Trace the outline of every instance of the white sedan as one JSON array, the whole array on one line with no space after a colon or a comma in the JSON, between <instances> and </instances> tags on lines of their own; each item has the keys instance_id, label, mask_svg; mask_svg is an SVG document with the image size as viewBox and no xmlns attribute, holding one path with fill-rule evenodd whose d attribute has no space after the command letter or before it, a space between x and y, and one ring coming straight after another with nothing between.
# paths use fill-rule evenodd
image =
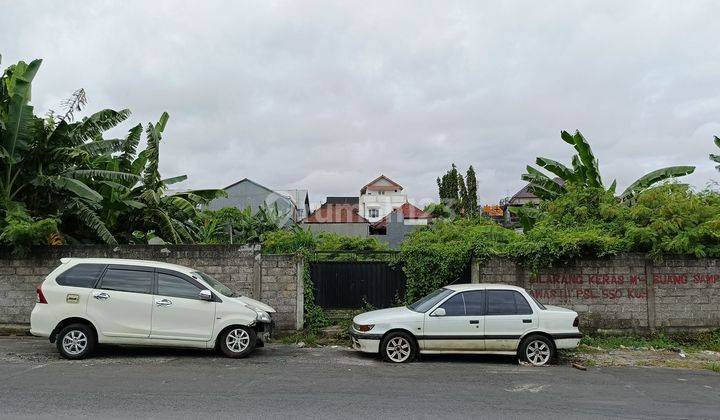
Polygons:
<instances>
[{"instance_id":1,"label":"white sedan","mask_svg":"<svg viewBox=\"0 0 720 420\"><path fill-rule=\"evenodd\" d=\"M503 284L462 284L447 286L437 290L408 306L366 312L355 317L350 332L354 349L368 353L380 353L385 361L398 363L409 362L415 359L418 354L459 353L517 354L520 358L534 365L544 365L554 359L557 349L576 348L582 335L578 329L579 321L577 313L571 310L559 307L542 305L522 288Z\"/></svg>"}]
</instances>

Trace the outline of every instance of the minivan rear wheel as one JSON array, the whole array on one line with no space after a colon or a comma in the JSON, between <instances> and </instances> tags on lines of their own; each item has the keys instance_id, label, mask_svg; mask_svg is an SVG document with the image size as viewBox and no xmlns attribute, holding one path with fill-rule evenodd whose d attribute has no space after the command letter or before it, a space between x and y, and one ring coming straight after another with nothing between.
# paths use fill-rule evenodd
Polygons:
<instances>
[{"instance_id":1,"label":"minivan rear wheel","mask_svg":"<svg viewBox=\"0 0 720 420\"><path fill-rule=\"evenodd\" d=\"M56 345L61 356L67 359L71 359L76 360L85 358L92 354L95 348L96 342L96 338L92 329L88 326L84 324L72 324L63 328L58 334L56 338Z\"/></svg>"},{"instance_id":2,"label":"minivan rear wheel","mask_svg":"<svg viewBox=\"0 0 720 420\"><path fill-rule=\"evenodd\" d=\"M245 357L253 351L256 345L257 339L256 333L253 329L243 326L238 326L227 329L220 337L219 348L226 357L237 358L241 358Z\"/></svg>"}]
</instances>

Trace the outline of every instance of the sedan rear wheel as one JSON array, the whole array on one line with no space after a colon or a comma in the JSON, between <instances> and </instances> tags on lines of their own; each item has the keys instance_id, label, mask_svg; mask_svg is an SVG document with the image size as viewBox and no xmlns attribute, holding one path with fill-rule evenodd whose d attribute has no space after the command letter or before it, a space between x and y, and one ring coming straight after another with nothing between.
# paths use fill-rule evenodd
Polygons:
<instances>
[{"instance_id":1,"label":"sedan rear wheel","mask_svg":"<svg viewBox=\"0 0 720 420\"><path fill-rule=\"evenodd\" d=\"M396 363L401 363L410 362L415 359L417 352L416 342L409 334L401 332L395 332L397 333L392 333L385 337L381 344L380 350L383 358L386 361Z\"/></svg>"},{"instance_id":2,"label":"sedan rear wheel","mask_svg":"<svg viewBox=\"0 0 720 420\"><path fill-rule=\"evenodd\" d=\"M521 349L521 355L524 360L536 366L542 366L547 364L555 357L555 349L551 341L546 337L539 335L536 335L529 337L525 340Z\"/></svg>"}]
</instances>

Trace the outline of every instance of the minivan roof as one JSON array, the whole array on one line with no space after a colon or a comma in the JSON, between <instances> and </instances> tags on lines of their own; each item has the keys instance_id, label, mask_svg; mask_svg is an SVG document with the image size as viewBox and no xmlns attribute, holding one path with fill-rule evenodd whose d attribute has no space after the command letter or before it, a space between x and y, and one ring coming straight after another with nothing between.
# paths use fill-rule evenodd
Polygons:
<instances>
[{"instance_id":1,"label":"minivan roof","mask_svg":"<svg viewBox=\"0 0 720 420\"><path fill-rule=\"evenodd\" d=\"M109 264L143 266L148 267L170 269L188 274L197 270L189 267L163 262L147 260L124 259L116 258L76 258L60 258L63 264L72 263Z\"/></svg>"}]
</instances>

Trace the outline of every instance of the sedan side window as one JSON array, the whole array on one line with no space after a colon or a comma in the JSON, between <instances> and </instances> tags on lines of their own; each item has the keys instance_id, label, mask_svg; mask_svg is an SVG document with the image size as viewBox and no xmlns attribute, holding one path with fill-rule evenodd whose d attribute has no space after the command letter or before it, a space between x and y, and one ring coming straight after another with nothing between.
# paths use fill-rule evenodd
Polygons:
<instances>
[{"instance_id":1,"label":"sedan side window","mask_svg":"<svg viewBox=\"0 0 720 420\"><path fill-rule=\"evenodd\" d=\"M511 290L489 290L487 297L487 315L522 315L533 314L532 310L527 301L519 292Z\"/></svg>"},{"instance_id":2,"label":"sedan side window","mask_svg":"<svg viewBox=\"0 0 720 420\"><path fill-rule=\"evenodd\" d=\"M489 290L487 293L487 301L488 305L487 312L488 315L516 315L516 307L515 298L512 290Z\"/></svg>"},{"instance_id":3,"label":"sedan side window","mask_svg":"<svg viewBox=\"0 0 720 420\"><path fill-rule=\"evenodd\" d=\"M158 283L158 295L172 297L192 299L199 299L199 292L202 290L193 284L179 277L163 273L158 273L157 279Z\"/></svg>"},{"instance_id":4,"label":"sedan side window","mask_svg":"<svg viewBox=\"0 0 720 420\"><path fill-rule=\"evenodd\" d=\"M446 312L446 316L465 316L465 304L463 296L463 293L459 293L446 300L441 306Z\"/></svg>"},{"instance_id":5,"label":"sedan side window","mask_svg":"<svg viewBox=\"0 0 720 420\"><path fill-rule=\"evenodd\" d=\"M484 315L485 297L485 291L470 291L463 293L465 303L466 313L469 316L480 316Z\"/></svg>"},{"instance_id":6,"label":"sedan side window","mask_svg":"<svg viewBox=\"0 0 720 420\"><path fill-rule=\"evenodd\" d=\"M105 272L99 287L100 289L139 293L151 293L153 278L153 272L149 271L140 271L120 269L108 268Z\"/></svg>"},{"instance_id":7,"label":"sedan side window","mask_svg":"<svg viewBox=\"0 0 720 420\"><path fill-rule=\"evenodd\" d=\"M513 292L515 295L515 299L517 310L517 314L524 315L532 314L533 312L529 304L525 298L521 294L517 292Z\"/></svg>"}]
</instances>

